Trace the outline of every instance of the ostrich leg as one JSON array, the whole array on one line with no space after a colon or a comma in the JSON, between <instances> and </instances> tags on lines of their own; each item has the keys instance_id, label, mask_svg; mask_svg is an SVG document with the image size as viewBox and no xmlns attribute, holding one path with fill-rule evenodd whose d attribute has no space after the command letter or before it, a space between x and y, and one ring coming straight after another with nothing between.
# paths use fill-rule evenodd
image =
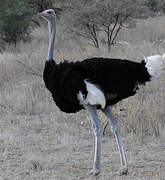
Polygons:
<instances>
[{"instance_id":1,"label":"ostrich leg","mask_svg":"<svg viewBox=\"0 0 165 180\"><path fill-rule=\"evenodd\" d=\"M115 118L111 110L110 106L107 107L107 108L103 110L104 113L110 122L111 127L113 132L114 132L115 136L117 142L120 155L120 157L122 168L120 172L121 175L128 174L128 168L126 156L124 152L122 141L120 135L118 131L118 122Z\"/></svg>"},{"instance_id":2,"label":"ostrich leg","mask_svg":"<svg viewBox=\"0 0 165 180\"><path fill-rule=\"evenodd\" d=\"M100 167L101 151L101 136L102 130L100 121L98 117L97 110L96 106L86 105L84 106L86 110L87 110L91 117L93 129L94 129L95 139L95 153L94 158L93 171L90 173L95 176L99 174L100 172Z\"/></svg>"}]
</instances>

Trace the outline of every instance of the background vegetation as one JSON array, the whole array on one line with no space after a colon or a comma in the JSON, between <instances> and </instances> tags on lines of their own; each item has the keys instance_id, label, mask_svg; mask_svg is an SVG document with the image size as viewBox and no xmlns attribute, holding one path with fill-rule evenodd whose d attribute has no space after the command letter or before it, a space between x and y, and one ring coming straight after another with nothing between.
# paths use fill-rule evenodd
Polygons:
<instances>
[{"instance_id":1,"label":"background vegetation","mask_svg":"<svg viewBox=\"0 0 165 180\"><path fill-rule=\"evenodd\" d=\"M1 0L0 3L1 5L0 10L0 38L5 41L11 43L9 42L16 43L21 40L26 40L30 38L30 31L34 28L34 24L39 25L38 19L33 18L35 14L49 8L55 9L58 17L65 16L65 22L63 22L71 32L75 32L77 35L91 40L95 47L99 48L100 44L99 33L101 30L104 34L104 40L103 42L107 44L109 52L112 45L114 45L119 32L124 28L130 28L134 27L137 18L144 18L148 17L152 15L157 15L164 12L164 8L165 2L164 0L124 0L123 1L119 0L97 0L99 1L91 0L87 1L81 0L76 1L74 0L65 1L67 0L58 1L60 0L26 0L19 0L5 1Z\"/></svg>"},{"instance_id":2,"label":"background vegetation","mask_svg":"<svg viewBox=\"0 0 165 180\"><path fill-rule=\"evenodd\" d=\"M5 9L0 11L0 29L1 39L0 44L1 48L0 59L0 180L34 180L91 179L88 174L92 167L94 148L94 141L93 132L91 127L90 120L85 111L82 111L76 114L68 114L62 113L54 103L49 93L43 84L42 75L48 48L48 34L47 25L36 15L38 11L48 8L55 8L58 16L57 23L57 33L55 49L55 60L60 63L65 59L69 61L75 61L96 56L124 58L139 62L146 56L165 53L165 37L165 20L163 6L164 1L127 1L128 8L117 11L120 6L124 7L121 2L117 0L111 7L109 3L115 1L94 1L70 0L48 1L13 1L8 4L6 3L10 1L0 1L0 8L5 5ZM128 159L129 167L129 175L123 178L118 175L118 170L120 167L119 155L113 134L108 126L102 141L102 174L97 178L102 180L115 179L141 180L152 179L164 179L165 175L165 151L164 139L165 125L165 77L163 74L160 79L151 82L140 88L139 92L134 96L120 102L118 107L114 107L113 110L120 122L120 132L123 138L125 148ZM3 38L8 38L2 32L5 23L9 29L17 25L16 32L24 29L25 19L27 23L25 37L27 33L30 41L25 41L27 38L18 37L15 41L7 41ZM107 26L111 32L117 19L116 28L122 26L113 42L109 53ZM96 26L96 33L99 46L95 47L94 41L90 38L84 38L84 34L89 37L90 32L86 25L86 19L90 27ZM133 14L126 21L119 23L118 19L121 12L126 14L130 7L135 8ZM115 15L114 18L109 17L107 7L112 8ZM13 18L16 14L17 21L10 22L8 17L11 13ZM100 111L99 114L103 124L106 122L103 115ZM150 6L153 2L157 5ZM15 34L10 37L16 38ZM110 21L110 26L106 25ZM139 3L139 5L130 2Z\"/></svg>"}]
</instances>

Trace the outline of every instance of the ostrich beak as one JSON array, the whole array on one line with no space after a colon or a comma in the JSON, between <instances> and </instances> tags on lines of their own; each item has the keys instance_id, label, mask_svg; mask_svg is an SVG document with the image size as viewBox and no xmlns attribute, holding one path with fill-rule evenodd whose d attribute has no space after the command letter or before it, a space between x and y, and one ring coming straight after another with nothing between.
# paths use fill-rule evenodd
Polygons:
<instances>
[{"instance_id":1,"label":"ostrich beak","mask_svg":"<svg viewBox=\"0 0 165 180\"><path fill-rule=\"evenodd\" d=\"M40 16L48 16L48 14L44 12L42 12L37 14Z\"/></svg>"}]
</instances>

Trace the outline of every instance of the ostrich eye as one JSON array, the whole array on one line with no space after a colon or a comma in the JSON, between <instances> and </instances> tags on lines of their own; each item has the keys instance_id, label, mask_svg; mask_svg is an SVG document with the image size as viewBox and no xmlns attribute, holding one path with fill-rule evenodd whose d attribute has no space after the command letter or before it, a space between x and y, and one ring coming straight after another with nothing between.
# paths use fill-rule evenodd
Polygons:
<instances>
[{"instance_id":1,"label":"ostrich eye","mask_svg":"<svg viewBox=\"0 0 165 180\"><path fill-rule=\"evenodd\" d=\"M51 14L50 10L49 12L48 10L48 14Z\"/></svg>"}]
</instances>

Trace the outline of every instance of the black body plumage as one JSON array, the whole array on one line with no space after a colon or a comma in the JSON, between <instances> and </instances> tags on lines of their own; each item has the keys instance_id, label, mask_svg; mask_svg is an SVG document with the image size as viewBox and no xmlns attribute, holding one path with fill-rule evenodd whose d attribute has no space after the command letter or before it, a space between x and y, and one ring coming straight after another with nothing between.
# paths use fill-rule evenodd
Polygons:
<instances>
[{"instance_id":1,"label":"black body plumage","mask_svg":"<svg viewBox=\"0 0 165 180\"><path fill-rule=\"evenodd\" d=\"M84 108L79 102L77 96L80 90L85 97L87 94L86 84L84 82L85 79L94 84L98 85L103 92L105 96L106 100L106 106L114 104L130 96L132 96L136 93L139 84L145 84L145 82L150 81L151 76L148 72L144 61L140 63L135 62L127 60L116 59L102 58L90 58L92 59L87 59L83 61L72 63L65 62L58 64L53 60L46 61L43 78L47 88L51 93L54 100L57 106L63 111L67 113L74 113Z\"/></svg>"}]
</instances>

